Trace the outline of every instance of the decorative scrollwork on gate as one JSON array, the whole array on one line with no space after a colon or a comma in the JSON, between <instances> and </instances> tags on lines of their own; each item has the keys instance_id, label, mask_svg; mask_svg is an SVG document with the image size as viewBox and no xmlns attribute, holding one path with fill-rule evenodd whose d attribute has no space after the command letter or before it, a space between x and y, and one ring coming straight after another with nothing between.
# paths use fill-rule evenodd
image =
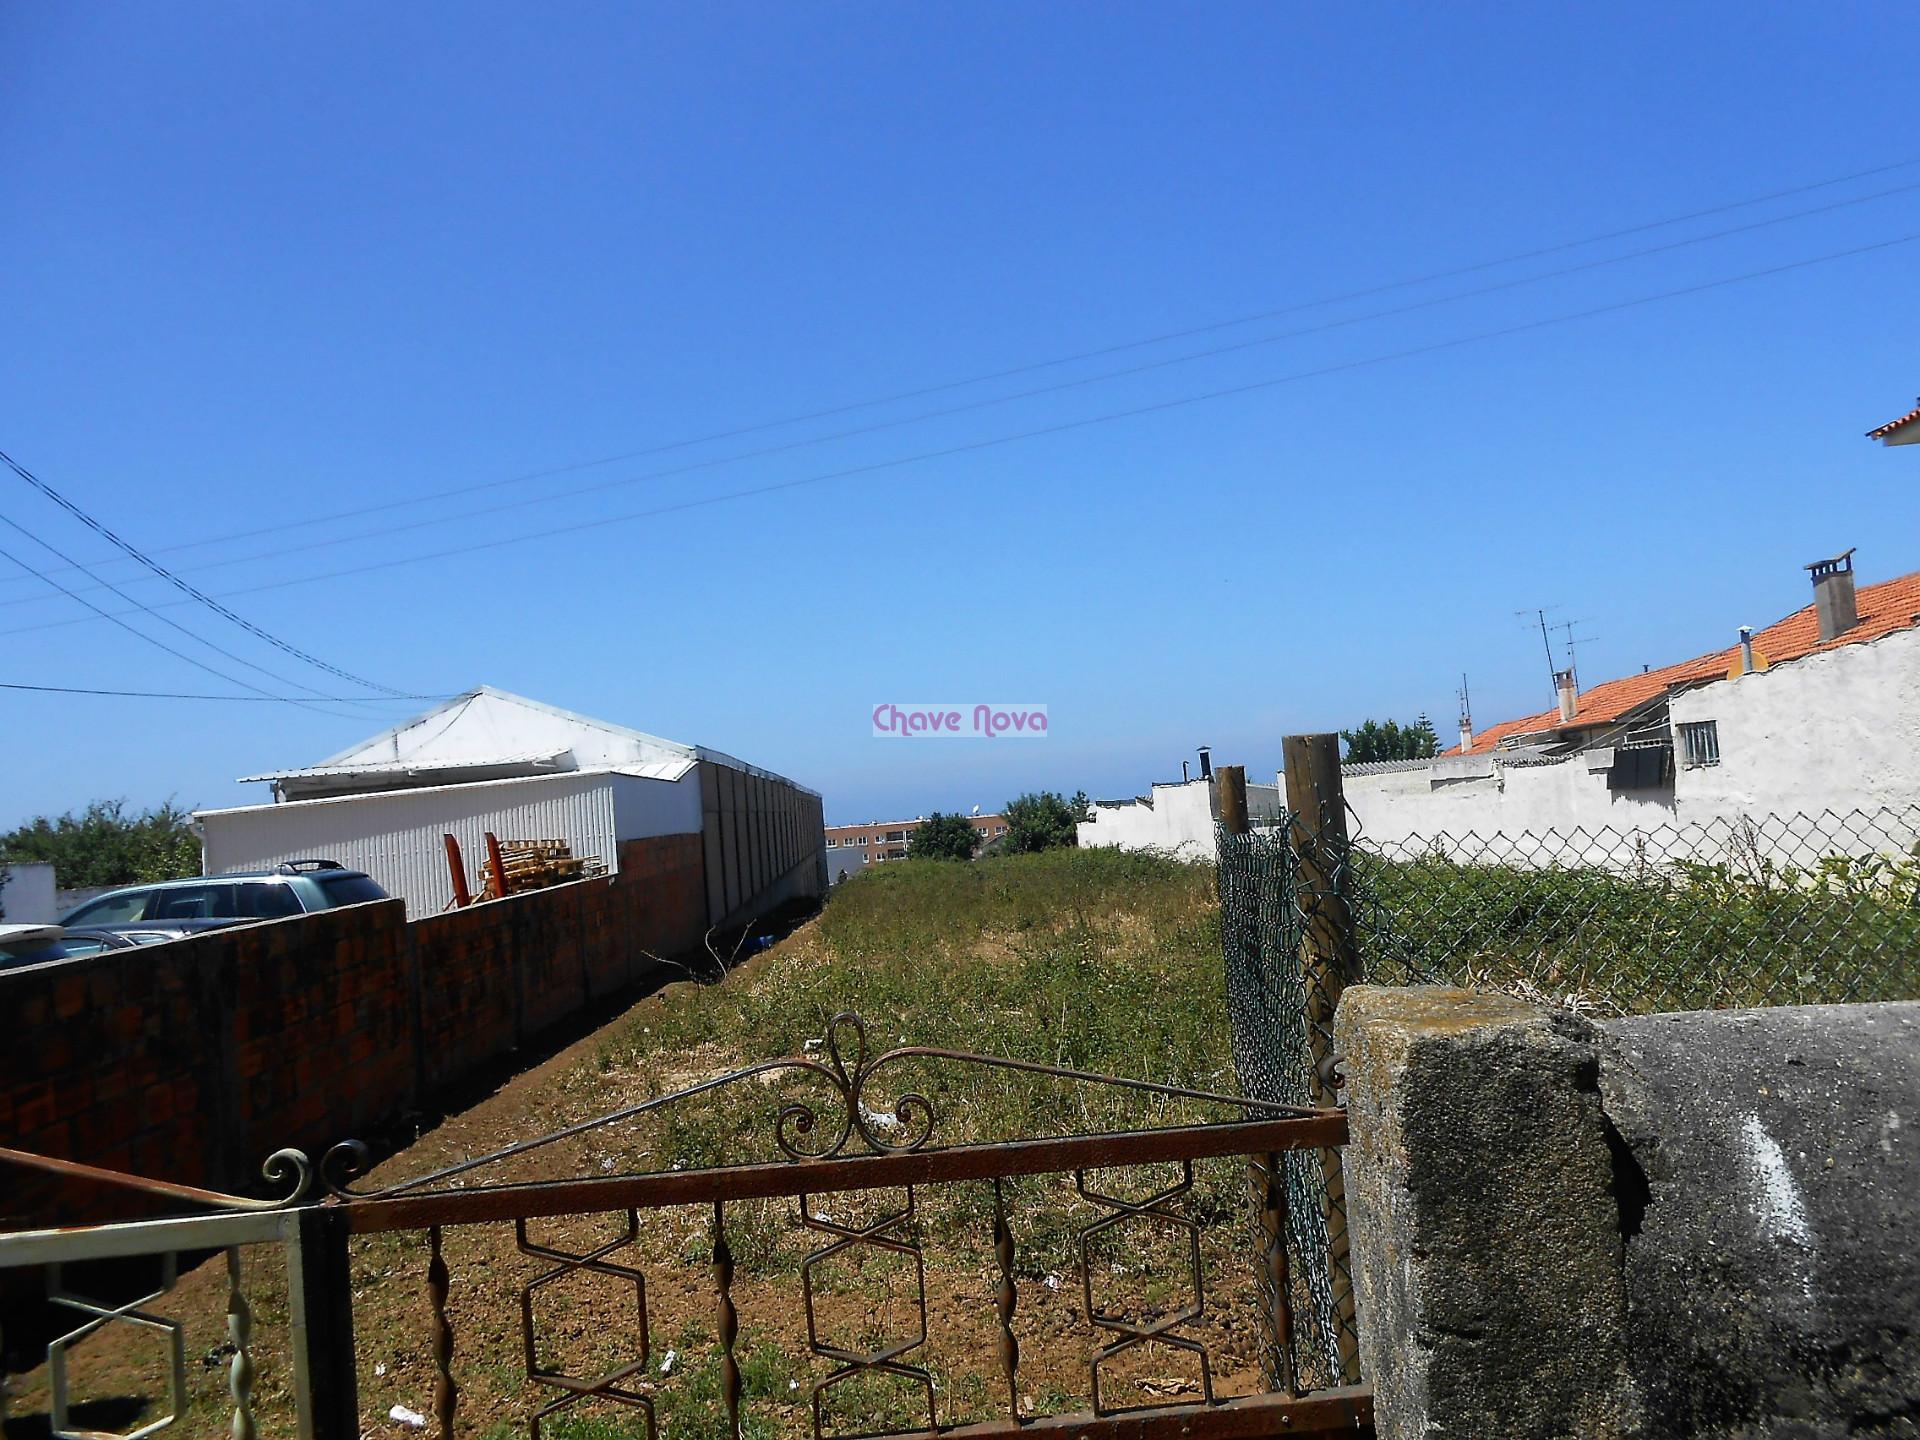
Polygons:
<instances>
[{"instance_id":1,"label":"decorative scrollwork on gate","mask_svg":"<svg viewBox=\"0 0 1920 1440\"><path fill-rule=\"evenodd\" d=\"M365 1175L372 1161L366 1145L345 1139L326 1152L318 1171L327 1190L343 1199L385 1198L429 1189L473 1171L519 1157L542 1148L760 1078L785 1075L822 1081L831 1095L826 1101L792 1098L779 1109L774 1126L774 1144L787 1159L800 1162L838 1159L853 1154L887 1155L919 1151L931 1147L939 1120L934 1104L924 1092L910 1088L888 1099L877 1099L876 1077L890 1067L914 1061L1120 1089L1143 1095L1228 1107L1247 1117L1313 1116L1311 1108L1250 1100L1243 1097L941 1047L904 1045L873 1055L866 1022L853 1011L833 1015L823 1036L800 1055L760 1062L417 1177L381 1187L355 1187L351 1182Z\"/></svg>"}]
</instances>

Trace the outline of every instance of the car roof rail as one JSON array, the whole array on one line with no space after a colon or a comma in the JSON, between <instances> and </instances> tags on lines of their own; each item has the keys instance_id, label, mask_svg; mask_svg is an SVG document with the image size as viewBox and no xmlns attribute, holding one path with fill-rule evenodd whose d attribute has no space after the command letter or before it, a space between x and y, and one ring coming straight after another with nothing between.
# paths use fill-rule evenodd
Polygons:
<instances>
[{"instance_id":1,"label":"car roof rail","mask_svg":"<svg viewBox=\"0 0 1920 1440\"><path fill-rule=\"evenodd\" d=\"M275 867L275 874L292 874L324 870L344 870L345 866L334 860L323 858L301 858L284 862Z\"/></svg>"}]
</instances>

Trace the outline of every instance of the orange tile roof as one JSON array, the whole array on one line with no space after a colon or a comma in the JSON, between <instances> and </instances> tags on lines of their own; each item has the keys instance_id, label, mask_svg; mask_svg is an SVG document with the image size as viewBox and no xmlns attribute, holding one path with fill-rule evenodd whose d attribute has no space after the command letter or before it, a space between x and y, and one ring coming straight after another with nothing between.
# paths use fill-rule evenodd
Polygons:
<instances>
[{"instance_id":1,"label":"orange tile roof","mask_svg":"<svg viewBox=\"0 0 1920 1440\"><path fill-rule=\"evenodd\" d=\"M1884 439L1899 430L1920 420L1920 405L1917 408L1905 415L1867 432L1867 439Z\"/></svg>"},{"instance_id":2,"label":"orange tile roof","mask_svg":"<svg viewBox=\"0 0 1920 1440\"><path fill-rule=\"evenodd\" d=\"M1445 753L1485 754L1508 736L1582 729L1613 722L1677 687L1725 677L1740 654L1736 644L1681 663L1605 682L1580 693L1573 721L1562 722L1557 708L1498 724L1476 733L1472 747L1463 752L1457 745ZM1815 605L1809 604L1753 635L1755 650L1771 665L1845 645L1874 640L1920 623L1920 574L1919 570L1899 578L1859 587L1856 594L1857 624L1830 642L1820 642Z\"/></svg>"}]
</instances>

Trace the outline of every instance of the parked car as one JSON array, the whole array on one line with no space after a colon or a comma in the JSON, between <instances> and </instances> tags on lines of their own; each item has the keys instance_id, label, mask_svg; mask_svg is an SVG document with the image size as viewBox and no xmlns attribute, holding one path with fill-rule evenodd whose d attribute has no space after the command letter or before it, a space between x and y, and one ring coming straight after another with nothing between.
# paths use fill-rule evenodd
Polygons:
<instances>
[{"instance_id":1,"label":"parked car","mask_svg":"<svg viewBox=\"0 0 1920 1440\"><path fill-rule=\"evenodd\" d=\"M68 929L58 925L0 925L0 969L29 965L55 960L82 957L112 950L132 948L141 943L132 937L114 932L87 928Z\"/></svg>"},{"instance_id":2,"label":"parked car","mask_svg":"<svg viewBox=\"0 0 1920 1440\"><path fill-rule=\"evenodd\" d=\"M62 918L62 925L136 927L145 922L193 920L258 920L273 919L388 898L384 888L365 874L326 859L303 859L283 863L273 869L170 881L113 890L80 906Z\"/></svg>"},{"instance_id":3,"label":"parked car","mask_svg":"<svg viewBox=\"0 0 1920 1440\"><path fill-rule=\"evenodd\" d=\"M109 926L65 927L57 925L9 926L0 924L0 969L93 955L106 951L138 948L174 941L203 931L247 923L240 919L214 919L210 920L173 920Z\"/></svg>"}]
</instances>

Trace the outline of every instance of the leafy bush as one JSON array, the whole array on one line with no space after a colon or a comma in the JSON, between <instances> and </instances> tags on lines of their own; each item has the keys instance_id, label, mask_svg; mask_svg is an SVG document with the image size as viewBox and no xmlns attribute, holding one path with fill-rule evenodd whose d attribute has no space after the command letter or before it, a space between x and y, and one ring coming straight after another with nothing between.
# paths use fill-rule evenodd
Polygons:
<instances>
[{"instance_id":1,"label":"leafy bush","mask_svg":"<svg viewBox=\"0 0 1920 1440\"><path fill-rule=\"evenodd\" d=\"M1035 853L1049 849L1076 846L1077 838L1075 805L1056 792L1047 791L1024 794L1006 804L1004 812L1007 821L1006 850L1011 853Z\"/></svg>"},{"instance_id":2,"label":"leafy bush","mask_svg":"<svg viewBox=\"0 0 1920 1440\"><path fill-rule=\"evenodd\" d=\"M979 837L968 818L957 813L944 813L935 811L911 833L908 848L908 858L964 860L972 860Z\"/></svg>"},{"instance_id":3,"label":"leafy bush","mask_svg":"<svg viewBox=\"0 0 1920 1440\"><path fill-rule=\"evenodd\" d=\"M137 884L193 876L201 871L201 850L189 813L169 801L154 809L130 814L123 799L92 801L81 814L68 813L55 818L39 816L0 838L0 856L19 862L42 861L54 864L57 883L67 888Z\"/></svg>"}]
</instances>

